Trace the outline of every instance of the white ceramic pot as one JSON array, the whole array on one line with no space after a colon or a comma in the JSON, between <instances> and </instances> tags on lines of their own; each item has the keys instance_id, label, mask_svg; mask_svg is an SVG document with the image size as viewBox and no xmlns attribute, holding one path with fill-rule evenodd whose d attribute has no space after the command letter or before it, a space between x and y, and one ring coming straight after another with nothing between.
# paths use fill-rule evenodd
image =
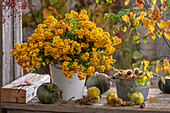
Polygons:
<instances>
[{"instance_id":1,"label":"white ceramic pot","mask_svg":"<svg viewBox=\"0 0 170 113\"><path fill-rule=\"evenodd\" d=\"M58 65L49 64L51 65L49 65L50 67L50 71L52 82L58 86L63 92L62 95L62 99L64 100L68 100L73 97L76 97L73 100L82 98L83 94L84 87L85 81L86 80L79 80L77 73L76 72L73 76L75 77L71 79L66 77L65 77Z\"/></svg>"}]
</instances>

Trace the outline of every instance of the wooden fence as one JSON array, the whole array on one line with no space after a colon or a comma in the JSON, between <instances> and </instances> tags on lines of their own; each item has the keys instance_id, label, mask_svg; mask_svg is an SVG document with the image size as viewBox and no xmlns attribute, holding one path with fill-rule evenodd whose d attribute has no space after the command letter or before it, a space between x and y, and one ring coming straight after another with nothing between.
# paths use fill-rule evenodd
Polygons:
<instances>
[{"instance_id":1,"label":"wooden fence","mask_svg":"<svg viewBox=\"0 0 170 113\"><path fill-rule=\"evenodd\" d=\"M13 9L9 9L8 12L6 10L2 10L2 6L1 6L0 13L3 14L4 17L1 16L0 19L2 20L4 18L6 19L6 22L2 24L1 22L0 25L0 87L1 87L6 84L7 84L12 81L18 78L23 75L23 70L17 65L16 60L15 60L13 55L10 54L10 51L13 47L15 43L21 43L22 41L22 18L21 20L18 16L14 18L10 16L9 17L7 16L9 13L10 12L14 13L14 12L18 7L19 3L17 3L17 4ZM0 4L2 5L4 3ZM1 95L1 91L0 93Z\"/></svg>"}]
</instances>

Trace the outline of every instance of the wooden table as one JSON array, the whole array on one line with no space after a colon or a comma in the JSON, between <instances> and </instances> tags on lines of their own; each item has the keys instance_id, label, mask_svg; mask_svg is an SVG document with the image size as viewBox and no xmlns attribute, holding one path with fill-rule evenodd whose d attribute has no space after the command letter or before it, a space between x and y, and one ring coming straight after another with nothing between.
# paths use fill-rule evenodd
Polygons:
<instances>
[{"instance_id":1,"label":"wooden table","mask_svg":"<svg viewBox=\"0 0 170 113\"><path fill-rule=\"evenodd\" d=\"M83 112L88 113L86 112L95 113L137 113L135 112L142 113L142 112L149 113L170 113L170 94L166 94L162 93L159 89L155 88L150 88L149 95L155 98L155 101L150 103L149 100L145 101L146 105L144 109L141 109L139 105L135 105L134 107L129 106L123 107L122 106L118 107L112 107L111 105L107 104L106 100L105 100L107 93L103 94L102 97L101 101L95 104L90 106L86 105L80 105L73 102L75 101L71 101L71 103L67 104L62 104L63 100L62 102L61 100L55 103L51 104L43 104L39 102L37 98L32 99L31 101L26 104L10 103L3 103L1 104L3 109L5 113L49 113L60 112L58 113L65 112L81 112L81 113ZM108 92L112 92L110 91L116 92L116 90L115 88L111 88ZM84 93L86 93L86 88L85 91Z\"/></svg>"}]
</instances>

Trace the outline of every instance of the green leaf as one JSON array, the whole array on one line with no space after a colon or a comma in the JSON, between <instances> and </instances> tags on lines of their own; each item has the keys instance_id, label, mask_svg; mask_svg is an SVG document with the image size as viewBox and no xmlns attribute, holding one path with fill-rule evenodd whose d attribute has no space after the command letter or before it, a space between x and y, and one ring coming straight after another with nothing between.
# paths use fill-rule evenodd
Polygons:
<instances>
[{"instance_id":1,"label":"green leaf","mask_svg":"<svg viewBox=\"0 0 170 113\"><path fill-rule=\"evenodd\" d=\"M117 19L119 16L117 14L113 13L112 18L113 19Z\"/></svg>"},{"instance_id":2,"label":"green leaf","mask_svg":"<svg viewBox=\"0 0 170 113\"><path fill-rule=\"evenodd\" d=\"M148 66L146 67L147 71L150 71L148 72L152 71L153 67L152 66Z\"/></svg>"},{"instance_id":3,"label":"green leaf","mask_svg":"<svg viewBox=\"0 0 170 113\"><path fill-rule=\"evenodd\" d=\"M130 85L130 89L133 90L134 90L134 85Z\"/></svg>"},{"instance_id":4,"label":"green leaf","mask_svg":"<svg viewBox=\"0 0 170 113\"><path fill-rule=\"evenodd\" d=\"M148 39L148 36L144 36L146 37L142 37L143 41L146 43Z\"/></svg>"},{"instance_id":5,"label":"green leaf","mask_svg":"<svg viewBox=\"0 0 170 113\"><path fill-rule=\"evenodd\" d=\"M139 25L138 22L135 27L136 31Z\"/></svg>"},{"instance_id":6,"label":"green leaf","mask_svg":"<svg viewBox=\"0 0 170 113\"><path fill-rule=\"evenodd\" d=\"M135 29L133 28L131 28L130 32L133 32L131 31Z\"/></svg>"},{"instance_id":7,"label":"green leaf","mask_svg":"<svg viewBox=\"0 0 170 113\"><path fill-rule=\"evenodd\" d=\"M52 5L56 4L58 0L50 0L51 5Z\"/></svg>"},{"instance_id":8,"label":"green leaf","mask_svg":"<svg viewBox=\"0 0 170 113\"><path fill-rule=\"evenodd\" d=\"M141 25L143 28L144 23L142 21Z\"/></svg>"},{"instance_id":9,"label":"green leaf","mask_svg":"<svg viewBox=\"0 0 170 113\"><path fill-rule=\"evenodd\" d=\"M110 17L114 15L114 13L108 13L108 17Z\"/></svg>"},{"instance_id":10,"label":"green leaf","mask_svg":"<svg viewBox=\"0 0 170 113\"><path fill-rule=\"evenodd\" d=\"M136 61L138 62L132 64L132 65L134 68L138 67L138 66L140 63L140 61Z\"/></svg>"},{"instance_id":11,"label":"green leaf","mask_svg":"<svg viewBox=\"0 0 170 113\"><path fill-rule=\"evenodd\" d=\"M157 60L155 61L155 65L159 64L159 62L161 61Z\"/></svg>"},{"instance_id":12,"label":"green leaf","mask_svg":"<svg viewBox=\"0 0 170 113\"><path fill-rule=\"evenodd\" d=\"M104 18L104 20L107 16L108 18L108 13L105 13Z\"/></svg>"},{"instance_id":13,"label":"green leaf","mask_svg":"<svg viewBox=\"0 0 170 113\"><path fill-rule=\"evenodd\" d=\"M138 43L136 42L140 40L140 39L136 34L133 38L133 44L136 43Z\"/></svg>"},{"instance_id":14,"label":"green leaf","mask_svg":"<svg viewBox=\"0 0 170 113\"><path fill-rule=\"evenodd\" d=\"M121 26L121 30L123 31L124 30L124 26Z\"/></svg>"},{"instance_id":15,"label":"green leaf","mask_svg":"<svg viewBox=\"0 0 170 113\"><path fill-rule=\"evenodd\" d=\"M157 2L157 0L152 0L152 1L155 5Z\"/></svg>"},{"instance_id":16,"label":"green leaf","mask_svg":"<svg viewBox=\"0 0 170 113\"><path fill-rule=\"evenodd\" d=\"M127 48L120 48L118 51L130 52L131 50Z\"/></svg>"},{"instance_id":17,"label":"green leaf","mask_svg":"<svg viewBox=\"0 0 170 113\"><path fill-rule=\"evenodd\" d=\"M129 99L131 96L131 94L129 92L128 95Z\"/></svg>"},{"instance_id":18,"label":"green leaf","mask_svg":"<svg viewBox=\"0 0 170 113\"><path fill-rule=\"evenodd\" d=\"M141 76L140 74L140 77L143 78L144 74L143 76L143 72Z\"/></svg>"},{"instance_id":19,"label":"green leaf","mask_svg":"<svg viewBox=\"0 0 170 113\"><path fill-rule=\"evenodd\" d=\"M141 85L142 84L145 84L146 81L144 80L140 80Z\"/></svg>"},{"instance_id":20,"label":"green leaf","mask_svg":"<svg viewBox=\"0 0 170 113\"><path fill-rule=\"evenodd\" d=\"M140 65L139 68L141 71L143 69L143 65Z\"/></svg>"},{"instance_id":21,"label":"green leaf","mask_svg":"<svg viewBox=\"0 0 170 113\"><path fill-rule=\"evenodd\" d=\"M168 8L169 6L169 1L165 1L164 3L165 3Z\"/></svg>"},{"instance_id":22,"label":"green leaf","mask_svg":"<svg viewBox=\"0 0 170 113\"><path fill-rule=\"evenodd\" d=\"M127 12L131 11L129 10L131 9L126 9Z\"/></svg>"},{"instance_id":23,"label":"green leaf","mask_svg":"<svg viewBox=\"0 0 170 113\"><path fill-rule=\"evenodd\" d=\"M123 10L122 10L118 12L118 14L120 17L126 14L127 12Z\"/></svg>"},{"instance_id":24,"label":"green leaf","mask_svg":"<svg viewBox=\"0 0 170 113\"><path fill-rule=\"evenodd\" d=\"M99 0L96 0L97 5L99 2Z\"/></svg>"},{"instance_id":25,"label":"green leaf","mask_svg":"<svg viewBox=\"0 0 170 113\"><path fill-rule=\"evenodd\" d=\"M46 65L44 61L42 64L45 65Z\"/></svg>"},{"instance_id":26,"label":"green leaf","mask_svg":"<svg viewBox=\"0 0 170 113\"><path fill-rule=\"evenodd\" d=\"M114 71L118 71L118 69L116 69L116 68L111 66L110 69L112 69Z\"/></svg>"},{"instance_id":27,"label":"green leaf","mask_svg":"<svg viewBox=\"0 0 170 113\"><path fill-rule=\"evenodd\" d=\"M142 10L140 9L138 9L137 12L138 13Z\"/></svg>"},{"instance_id":28,"label":"green leaf","mask_svg":"<svg viewBox=\"0 0 170 113\"><path fill-rule=\"evenodd\" d=\"M127 91L128 87L127 85L125 88L125 91Z\"/></svg>"},{"instance_id":29,"label":"green leaf","mask_svg":"<svg viewBox=\"0 0 170 113\"><path fill-rule=\"evenodd\" d=\"M166 15L167 17L169 14L169 12L167 12Z\"/></svg>"},{"instance_id":30,"label":"green leaf","mask_svg":"<svg viewBox=\"0 0 170 113\"><path fill-rule=\"evenodd\" d=\"M141 80L135 80L136 85L138 85L140 81Z\"/></svg>"},{"instance_id":31,"label":"green leaf","mask_svg":"<svg viewBox=\"0 0 170 113\"><path fill-rule=\"evenodd\" d=\"M114 27L113 30L114 31L118 28Z\"/></svg>"},{"instance_id":32,"label":"green leaf","mask_svg":"<svg viewBox=\"0 0 170 113\"><path fill-rule=\"evenodd\" d=\"M95 97L99 100L97 101L100 102L100 97L98 96Z\"/></svg>"},{"instance_id":33,"label":"green leaf","mask_svg":"<svg viewBox=\"0 0 170 113\"><path fill-rule=\"evenodd\" d=\"M130 106L133 106L133 103L135 102L131 101L130 102Z\"/></svg>"},{"instance_id":34,"label":"green leaf","mask_svg":"<svg viewBox=\"0 0 170 113\"><path fill-rule=\"evenodd\" d=\"M129 40L129 38L126 38L125 41L128 42Z\"/></svg>"},{"instance_id":35,"label":"green leaf","mask_svg":"<svg viewBox=\"0 0 170 113\"><path fill-rule=\"evenodd\" d=\"M133 56L134 59L137 59L142 57L142 54L138 51L134 51Z\"/></svg>"},{"instance_id":36,"label":"green leaf","mask_svg":"<svg viewBox=\"0 0 170 113\"><path fill-rule=\"evenodd\" d=\"M156 34L154 34L151 36L154 41L156 38Z\"/></svg>"},{"instance_id":37,"label":"green leaf","mask_svg":"<svg viewBox=\"0 0 170 113\"><path fill-rule=\"evenodd\" d=\"M35 71L35 68L34 67L30 68Z\"/></svg>"}]
</instances>

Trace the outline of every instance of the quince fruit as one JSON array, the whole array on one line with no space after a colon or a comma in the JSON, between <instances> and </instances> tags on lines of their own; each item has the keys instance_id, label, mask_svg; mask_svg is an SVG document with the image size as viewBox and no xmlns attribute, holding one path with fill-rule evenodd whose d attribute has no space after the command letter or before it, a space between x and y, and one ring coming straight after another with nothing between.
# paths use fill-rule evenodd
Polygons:
<instances>
[{"instance_id":1,"label":"quince fruit","mask_svg":"<svg viewBox=\"0 0 170 113\"><path fill-rule=\"evenodd\" d=\"M88 88L87 93L88 96L94 98L95 98L100 95L100 91L97 87L93 86L93 87Z\"/></svg>"},{"instance_id":2,"label":"quince fruit","mask_svg":"<svg viewBox=\"0 0 170 113\"><path fill-rule=\"evenodd\" d=\"M138 92L136 92L132 94L130 100L132 101L136 104L142 104L144 100L144 95L143 97L142 93Z\"/></svg>"},{"instance_id":3,"label":"quince fruit","mask_svg":"<svg viewBox=\"0 0 170 113\"><path fill-rule=\"evenodd\" d=\"M107 102L110 103L111 103L111 99L114 98L118 98L117 94L113 92L109 92L106 97Z\"/></svg>"}]
</instances>

